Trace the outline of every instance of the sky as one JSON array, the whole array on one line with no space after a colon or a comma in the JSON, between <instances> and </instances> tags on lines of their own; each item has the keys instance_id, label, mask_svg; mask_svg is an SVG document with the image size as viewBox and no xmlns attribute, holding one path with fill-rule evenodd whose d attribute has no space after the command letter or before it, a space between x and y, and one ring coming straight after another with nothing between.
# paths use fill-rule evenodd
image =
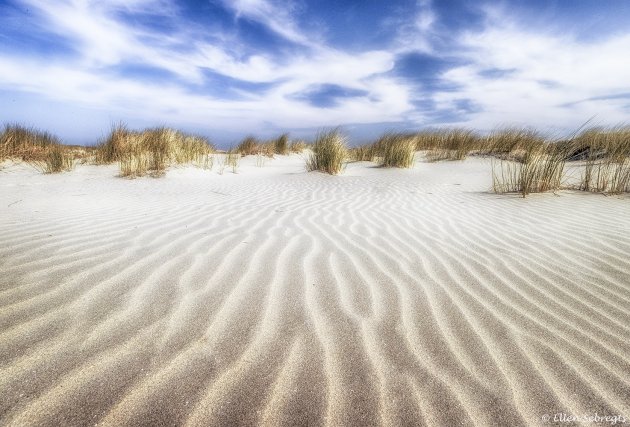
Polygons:
<instances>
[{"instance_id":1,"label":"sky","mask_svg":"<svg viewBox=\"0 0 630 427\"><path fill-rule=\"evenodd\" d=\"M0 0L0 123L18 123L50 131L70 144L94 144L120 121L135 129L165 125L207 136L219 146L231 146L250 133L265 138L288 131L294 138L308 138L323 128L340 126L354 144L373 139L383 132L462 126L484 131L507 126L528 126L550 133L568 133L588 121L600 126L628 123L630 107L630 0L544 0L522 1L424 0L196 0Z\"/></svg>"}]
</instances>

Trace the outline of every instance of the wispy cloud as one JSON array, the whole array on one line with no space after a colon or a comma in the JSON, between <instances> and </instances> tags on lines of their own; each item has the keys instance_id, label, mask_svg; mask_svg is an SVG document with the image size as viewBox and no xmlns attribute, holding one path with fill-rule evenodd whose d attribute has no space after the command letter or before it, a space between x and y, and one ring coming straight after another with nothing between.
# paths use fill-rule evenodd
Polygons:
<instances>
[{"instance_id":1,"label":"wispy cloud","mask_svg":"<svg viewBox=\"0 0 630 427\"><path fill-rule=\"evenodd\" d=\"M564 128L578 125L593 115L608 123L627 120L628 108L627 99L614 97L620 93L627 93L630 87L627 78L630 73L630 59L625 52L630 44L630 33L612 34L592 40L586 40L559 28L541 28L534 25L516 22L503 12L492 10L483 30L464 34L456 40L455 47L458 57L466 61L465 65L455 67L441 74L440 79L454 89L431 94L437 109L456 110L456 104L465 99L478 106L478 111L460 116L459 121L475 126L486 128L502 123L519 123L552 128Z\"/></svg>"},{"instance_id":2,"label":"wispy cloud","mask_svg":"<svg viewBox=\"0 0 630 427\"><path fill-rule=\"evenodd\" d=\"M305 46L318 47L318 43L301 32L293 14L296 12L297 6L290 1L282 1L278 5L268 0L222 0L223 4L234 11L237 18L244 18L256 21L288 40Z\"/></svg>"}]
</instances>

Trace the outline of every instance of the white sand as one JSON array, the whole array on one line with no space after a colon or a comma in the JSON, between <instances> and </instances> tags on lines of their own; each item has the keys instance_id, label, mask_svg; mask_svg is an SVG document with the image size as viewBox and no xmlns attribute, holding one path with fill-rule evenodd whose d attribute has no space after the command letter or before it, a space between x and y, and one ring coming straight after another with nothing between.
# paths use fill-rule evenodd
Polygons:
<instances>
[{"instance_id":1,"label":"white sand","mask_svg":"<svg viewBox=\"0 0 630 427\"><path fill-rule=\"evenodd\" d=\"M163 178L116 179L116 167L81 166L70 174L44 175L18 164L0 170L0 425L20 426L101 425L393 425L539 425L543 415L624 415L630 419L630 198L571 192L528 196L492 195L490 161L476 158L454 163L425 163L420 159L413 170L379 169L368 163L350 164L342 177L304 172L299 155L271 160L258 169L252 156L243 160L238 174L178 168Z\"/></svg>"}]
</instances>

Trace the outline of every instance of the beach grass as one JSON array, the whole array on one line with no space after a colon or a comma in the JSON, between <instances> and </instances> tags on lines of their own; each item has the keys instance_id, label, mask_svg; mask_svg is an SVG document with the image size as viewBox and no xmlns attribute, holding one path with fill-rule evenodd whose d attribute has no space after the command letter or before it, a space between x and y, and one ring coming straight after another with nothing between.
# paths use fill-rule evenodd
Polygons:
<instances>
[{"instance_id":1,"label":"beach grass","mask_svg":"<svg viewBox=\"0 0 630 427\"><path fill-rule=\"evenodd\" d=\"M427 151L426 156L428 161L445 161L464 160L471 152L479 150L483 143L483 140L478 133L470 129L460 128L450 128L446 129L420 132L416 134L416 149Z\"/></svg>"},{"instance_id":2,"label":"beach grass","mask_svg":"<svg viewBox=\"0 0 630 427\"><path fill-rule=\"evenodd\" d=\"M495 193L508 193L512 192L519 193L524 197L532 193L538 193L558 190L562 187L568 150L567 146L551 144L531 145L517 159L500 159L492 162L492 188Z\"/></svg>"},{"instance_id":3,"label":"beach grass","mask_svg":"<svg viewBox=\"0 0 630 427\"><path fill-rule=\"evenodd\" d=\"M61 146L61 141L57 137L47 132L17 124L6 124L0 135L0 162L9 159L15 159L25 161L38 160L42 160L48 156L48 149L53 146Z\"/></svg>"},{"instance_id":4,"label":"beach grass","mask_svg":"<svg viewBox=\"0 0 630 427\"><path fill-rule=\"evenodd\" d=\"M274 149L274 153L280 155L285 155L289 154L289 136L286 132L274 140L272 141Z\"/></svg>"},{"instance_id":5,"label":"beach grass","mask_svg":"<svg viewBox=\"0 0 630 427\"><path fill-rule=\"evenodd\" d=\"M94 160L95 164L107 164L119 162L120 176L125 177L138 177L146 175L159 176L163 175L169 166L175 165L188 164L208 169L212 167L211 155L215 150L213 145L204 137L184 133L180 131L165 127L152 128L134 132L122 123L113 127L110 133L105 140L98 144Z\"/></svg>"},{"instance_id":6,"label":"beach grass","mask_svg":"<svg viewBox=\"0 0 630 427\"><path fill-rule=\"evenodd\" d=\"M225 152L217 155L218 163L218 174L223 175L226 169L232 169L232 173L237 173L242 155L238 150L238 146L237 148L231 148ZM262 156L262 154L258 154L257 156Z\"/></svg>"},{"instance_id":7,"label":"beach grass","mask_svg":"<svg viewBox=\"0 0 630 427\"><path fill-rule=\"evenodd\" d=\"M290 143L289 148L290 152L299 154L303 152L308 146L308 145L305 141L301 140L295 140Z\"/></svg>"},{"instance_id":8,"label":"beach grass","mask_svg":"<svg viewBox=\"0 0 630 427\"><path fill-rule=\"evenodd\" d=\"M306 169L309 171L319 171L334 175L341 173L344 169L345 163L348 158L348 151L346 143L346 137L337 129L319 131L312 148L312 152L306 160Z\"/></svg>"},{"instance_id":9,"label":"beach grass","mask_svg":"<svg viewBox=\"0 0 630 427\"><path fill-rule=\"evenodd\" d=\"M84 158L87 154L87 150L80 147L63 145L59 138L47 132L15 124L7 124L0 135L0 162L9 159L22 160L44 173L57 173L73 169L76 159Z\"/></svg>"},{"instance_id":10,"label":"beach grass","mask_svg":"<svg viewBox=\"0 0 630 427\"><path fill-rule=\"evenodd\" d=\"M416 147L416 137L411 134L388 132L379 138L373 145L373 154L378 158L379 166L386 167L409 168L413 166L414 162Z\"/></svg>"},{"instance_id":11,"label":"beach grass","mask_svg":"<svg viewBox=\"0 0 630 427\"><path fill-rule=\"evenodd\" d=\"M243 156L260 154L260 150L261 142L254 136L248 135L238 144L235 150Z\"/></svg>"},{"instance_id":12,"label":"beach grass","mask_svg":"<svg viewBox=\"0 0 630 427\"><path fill-rule=\"evenodd\" d=\"M78 163L92 162L96 165L118 163L121 177L162 176L170 166L190 165L210 170L217 162L222 174L227 167L237 173L242 156L255 155L258 168L265 166L267 158L301 152L309 148L306 163L307 170L317 170L332 174L340 174L348 161L371 161L385 167L409 168L413 166L416 151L422 151L428 161L462 160L471 155L492 157L492 190L498 193L519 193L524 196L532 193L568 189L609 194L630 193L630 126L594 127L578 130L568 138L553 139L532 128L524 127L500 127L483 136L471 129L459 128L430 129L417 132L388 132L369 144L347 148L345 136L337 129L321 131L312 145L301 140L291 141L286 133L272 139L262 140L250 135L223 155L217 155L214 146L205 138L165 127L132 130L122 122L111 128L109 134L94 147L64 145L59 138L47 132L17 124L6 124L0 133L0 162L9 159L27 162L43 173L55 173L72 170ZM567 164L571 173L567 174Z\"/></svg>"},{"instance_id":13,"label":"beach grass","mask_svg":"<svg viewBox=\"0 0 630 427\"><path fill-rule=\"evenodd\" d=\"M366 144L363 145L352 147L348 149L348 154L349 160L354 162L365 161L372 162L377 155L375 149L374 144Z\"/></svg>"},{"instance_id":14,"label":"beach grass","mask_svg":"<svg viewBox=\"0 0 630 427\"><path fill-rule=\"evenodd\" d=\"M70 150L61 145L55 144L47 148L43 158L39 160L32 160L28 162L44 173L58 173L72 170L75 165L75 161Z\"/></svg>"},{"instance_id":15,"label":"beach grass","mask_svg":"<svg viewBox=\"0 0 630 427\"><path fill-rule=\"evenodd\" d=\"M524 127L508 127L494 130L483 140L478 154L488 155L507 160L522 161L525 155L543 147L548 143L548 139L535 129Z\"/></svg>"},{"instance_id":16,"label":"beach grass","mask_svg":"<svg viewBox=\"0 0 630 427\"><path fill-rule=\"evenodd\" d=\"M617 126L609 128L594 128L586 129L575 138L570 160L584 162L578 188L584 191L617 194L630 191L630 126Z\"/></svg>"}]
</instances>

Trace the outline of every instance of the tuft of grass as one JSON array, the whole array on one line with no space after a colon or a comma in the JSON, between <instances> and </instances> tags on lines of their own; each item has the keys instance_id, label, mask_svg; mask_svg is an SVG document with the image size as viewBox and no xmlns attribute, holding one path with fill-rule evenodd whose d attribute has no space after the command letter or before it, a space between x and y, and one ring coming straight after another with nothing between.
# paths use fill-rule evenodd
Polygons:
<instances>
[{"instance_id":1,"label":"tuft of grass","mask_svg":"<svg viewBox=\"0 0 630 427\"><path fill-rule=\"evenodd\" d=\"M275 153L275 145L274 141L269 141L260 145L258 153L265 156L269 158L273 158Z\"/></svg>"},{"instance_id":2,"label":"tuft of grass","mask_svg":"<svg viewBox=\"0 0 630 427\"><path fill-rule=\"evenodd\" d=\"M17 124L6 124L0 135L0 162L9 159L15 159L25 161L43 161L49 154L49 149L53 146L61 146L61 141L55 136L49 133Z\"/></svg>"},{"instance_id":3,"label":"tuft of grass","mask_svg":"<svg viewBox=\"0 0 630 427\"><path fill-rule=\"evenodd\" d=\"M47 174L54 173L58 173L71 170L74 168L75 164L71 150L64 146L56 144L46 148L44 154L36 160L32 159L27 162L40 171Z\"/></svg>"},{"instance_id":4,"label":"tuft of grass","mask_svg":"<svg viewBox=\"0 0 630 427\"><path fill-rule=\"evenodd\" d=\"M74 159L86 156L87 151L84 147L63 145L57 137L49 133L16 124L7 124L0 134L0 162L9 159L15 159L27 162L38 170L44 173L57 173L72 170L75 164Z\"/></svg>"},{"instance_id":5,"label":"tuft of grass","mask_svg":"<svg viewBox=\"0 0 630 427\"><path fill-rule=\"evenodd\" d=\"M561 187L563 179L567 152L566 148L560 145L549 144L541 146L530 146L523 155L520 162L512 160L500 160L492 163L493 191L497 193L515 192L520 194L524 197L531 193L537 193L551 191L557 191Z\"/></svg>"},{"instance_id":6,"label":"tuft of grass","mask_svg":"<svg viewBox=\"0 0 630 427\"><path fill-rule=\"evenodd\" d=\"M74 167L74 162L71 154L60 145L53 145L48 151L44 160L44 173L57 173L65 171L71 171Z\"/></svg>"},{"instance_id":7,"label":"tuft of grass","mask_svg":"<svg viewBox=\"0 0 630 427\"><path fill-rule=\"evenodd\" d=\"M401 133L388 133L384 135L374 144L375 150L379 158L379 162L382 167L410 168L413 166L416 147L417 142L415 136Z\"/></svg>"},{"instance_id":8,"label":"tuft of grass","mask_svg":"<svg viewBox=\"0 0 630 427\"><path fill-rule=\"evenodd\" d=\"M274 149L274 153L280 155L285 155L289 154L289 138L287 133L284 133L274 140L272 141Z\"/></svg>"},{"instance_id":9,"label":"tuft of grass","mask_svg":"<svg viewBox=\"0 0 630 427\"><path fill-rule=\"evenodd\" d=\"M230 150L227 154L226 157L226 162L227 166L231 167L233 173L237 173L237 170L239 166L241 157L240 153L234 152Z\"/></svg>"},{"instance_id":10,"label":"tuft of grass","mask_svg":"<svg viewBox=\"0 0 630 427\"><path fill-rule=\"evenodd\" d=\"M137 151L126 150L118 156L119 158L119 176L124 177L132 178L144 176L149 172L149 156L145 153L139 150Z\"/></svg>"},{"instance_id":11,"label":"tuft of grass","mask_svg":"<svg viewBox=\"0 0 630 427\"><path fill-rule=\"evenodd\" d=\"M312 152L306 160L306 169L309 171L320 171L334 175L341 173L344 167L348 155L348 151L346 145L346 138L340 133L338 129L321 131L317 136L312 148Z\"/></svg>"},{"instance_id":12,"label":"tuft of grass","mask_svg":"<svg viewBox=\"0 0 630 427\"><path fill-rule=\"evenodd\" d=\"M212 153L216 151L214 147L207 138L200 136L183 134L178 132L177 137L177 143L174 150L174 159L176 164L190 164L196 167L207 169L212 169L213 161Z\"/></svg>"},{"instance_id":13,"label":"tuft of grass","mask_svg":"<svg viewBox=\"0 0 630 427\"><path fill-rule=\"evenodd\" d=\"M190 164L199 167L211 169L213 164L211 155L215 150L208 140L202 136L191 135L165 127L152 128L141 131L131 131L123 123L113 127L108 137L97 146L95 157L95 164L107 164L115 162L119 162L120 176L127 177L137 177L147 175L162 176L170 165Z\"/></svg>"},{"instance_id":14,"label":"tuft of grass","mask_svg":"<svg viewBox=\"0 0 630 427\"><path fill-rule=\"evenodd\" d=\"M290 151L293 153L297 153L299 154L303 152L307 147L307 143L301 140L296 140L298 141L293 141L290 145Z\"/></svg>"},{"instance_id":15,"label":"tuft of grass","mask_svg":"<svg viewBox=\"0 0 630 427\"><path fill-rule=\"evenodd\" d=\"M483 145L480 150L480 154L485 155L489 155L508 160L522 161L525 154L534 150L540 149L547 144L547 139L536 130L528 128L514 128L503 128L495 130L483 141Z\"/></svg>"},{"instance_id":16,"label":"tuft of grass","mask_svg":"<svg viewBox=\"0 0 630 427\"><path fill-rule=\"evenodd\" d=\"M251 155L255 155L260 153L262 143L261 145L260 141L256 137L252 136L246 136L238 145L236 148L236 152L237 152L244 156Z\"/></svg>"},{"instance_id":17,"label":"tuft of grass","mask_svg":"<svg viewBox=\"0 0 630 427\"><path fill-rule=\"evenodd\" d=\"M584 131L575 138L568 160L573 161L583 161L582 172L578 188L583 191L588 191L612 194L617 194L630 191L630 127L622 127L618 126L611 128L591 128Z\"/></svg>"},{"instance_id":18,"label":"tuft of grass","mask_svg":"<svg viewBox=\"0 0 630 427\"><path fill-rule=\"evenodd\" d=\"M242 154L238 152L238 148L236 149L231 148L218 158L219 174L223 175L224 172L227 167L232 168L232 173L237 173L238 168L240 163L241 155Z\"/></svg>"},{"instance_id":19,"label":"tuft of grass","mask_svg":"<svg viewBox=\"0 0 630 427\"><path fill-rule=\"evenodd\" d=\"M482 138L475 132L469 129L459 128L447 129L421 132L416 135L416 150L427 150L427 159L430 161L455 160L462 160L466 158L469 153L479 150L483 142Z\"/></svg>"},{"instance_id":20,"label":"tuft of grass","mask_svg":"<svg viewBox=\"0 0 630 427\"><path fill-rule=\"evenodd\" d=\"M110 164L120 160L125 153L129 153L135 147L132 147L134 140L138 138L138 132L131 132L124 123L120 123L114 126L113 126L108 136L102 141L97 144L95 156L95 164Z\"/></svg>"},{"instance_id":21,"label":"tuft of grass","mask_svg":"<svg viewBox=\"0 0 630 427\"><path fill-rule=\"evenodd\" d=\"M376 150L374 144L365 144L359 146L353 147L348 150L348 155L350 160L354 162L365 161L372 162L377 155Z\"/></svg>"},{"instance_id":22,"label":"tuft of grass","mask_svg":"<svg viewBox=\"0 0 630 427\"><path fill-rule=\"evenodd\" d=\"M430 150L434 150L440 148L442 144L446 130L434 130L428 129L416 133L416 150L421 151Z\"/></svg>"}]
</instances>

